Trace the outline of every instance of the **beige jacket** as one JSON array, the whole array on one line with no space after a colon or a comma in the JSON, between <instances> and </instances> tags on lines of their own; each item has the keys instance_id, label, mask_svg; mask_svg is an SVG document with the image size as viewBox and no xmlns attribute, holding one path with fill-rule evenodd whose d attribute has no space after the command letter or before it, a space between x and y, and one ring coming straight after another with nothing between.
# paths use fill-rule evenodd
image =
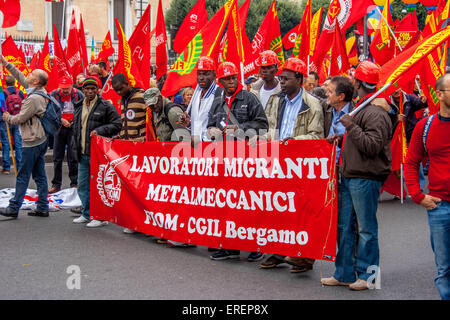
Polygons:
<instances>
[{"instance_id":1,"label":"beige jacket","mask_svg":"<svg viewBox=\"0 0 450 320\"><path fill-rule=\"evenodd\" d=\"M22 107L20 113L13 116L9 114L6 118L7 122L12 125L20 125L20 129L23 143L23 147L33 147L42 144L46 139L46 137L44 129L39 118L42 117L46 110L47 102L45 98L36 94L31 94L32 92L39 91L47 94L47 91L41 87L37 87L27 91L29 91L27 97L22 102ZM28 88L25 76L16 67L9 63L5 67L17 80L24 88Z\"/></svg>"},{"instance_id":2,"label":"beige jacket","mask_svg":"<svg viewBox=\"0 0 450 320\"><path fill-rule=\"evenodd\" d=\"M306 90L302 90L302 106L297 116L294 128L293 138L297 140L304 139L324 139L324 116L322 107L319 100L310 94ZM286 105L284 92L279 94L271 96L266 107L266 114L269 124L269 131L264 137L268 140L279 140L279 133Z\"/></svg>"}]
</instances>

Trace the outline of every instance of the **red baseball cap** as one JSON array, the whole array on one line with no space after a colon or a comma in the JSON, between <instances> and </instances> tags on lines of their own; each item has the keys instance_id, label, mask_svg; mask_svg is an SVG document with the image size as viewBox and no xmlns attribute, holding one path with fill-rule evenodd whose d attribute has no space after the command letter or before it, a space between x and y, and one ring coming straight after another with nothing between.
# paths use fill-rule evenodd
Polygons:
<instances>
[{"instance_id":1,"label":"red baseball cap","mask_svg":"<svg viewBox=\"0 0 450 320\"><path fill-rule=\"evenodd\" d=\"M64 76L60 79L59 84L59 88L71 88L73 84L73 83L72 79L68 76Z\"/></svg>"}]
</instances>

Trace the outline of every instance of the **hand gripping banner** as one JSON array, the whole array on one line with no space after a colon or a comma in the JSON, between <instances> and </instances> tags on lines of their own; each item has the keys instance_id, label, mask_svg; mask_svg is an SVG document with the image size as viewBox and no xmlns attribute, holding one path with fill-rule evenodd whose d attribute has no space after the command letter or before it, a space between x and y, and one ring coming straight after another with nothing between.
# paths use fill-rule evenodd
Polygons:
<instances>
[{"instance_id":1,"label":"hand gripping banner","mask_svg":"<svg viewBox=\"0 0 450 320\"><path fill-rule=\"evenodd\" d=\"M211 247L273 253L334 261L336 252L336 224L337 210L335 154L332 146L324 140L289 141L287 145L279 142L261 142L251 147L244 141L201 143L195 148L184 142L175 143L112 141L96 136L92 138L91 163L91 218L106 221L144 233L176 241Z\"/></svg>"}]
</instances>

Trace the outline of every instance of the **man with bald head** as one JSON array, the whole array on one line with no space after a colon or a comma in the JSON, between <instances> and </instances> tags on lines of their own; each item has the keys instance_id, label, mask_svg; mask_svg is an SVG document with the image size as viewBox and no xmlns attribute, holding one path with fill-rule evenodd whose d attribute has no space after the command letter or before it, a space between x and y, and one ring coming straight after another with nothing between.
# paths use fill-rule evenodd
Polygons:
<instances>
[{"instance_id":1,"label":"man with bald head","mask_svg":"<svg viewBox=\"0 0 450 320\"><path fill-rule=\"evenodd\" d=\"M20 125L23 143L22 148L22 158L18 169L18 173L16 181L16 188L14 197L10 201L8 207L0 210L1 215L15 219L18 217L19 210L22 204L29 182L31 175L36 182L38 195L37 209L28 213L29 216L42 217L48 217L48 187L45 168L45 161L44 157L47 149L47 138L43 127L39 118L43 116L46 110L47 104L47 100L39 94L47 95L45 88L48 81L48 75L44 70L37 69L27 75L27 77L14 66L6 61L2 55L0 60L6 68L27 91L27 97L23 101L20 113L16 115L12 115L5 111L2 117L4 121L12 125Z\"/></svg>"}]
</instances>

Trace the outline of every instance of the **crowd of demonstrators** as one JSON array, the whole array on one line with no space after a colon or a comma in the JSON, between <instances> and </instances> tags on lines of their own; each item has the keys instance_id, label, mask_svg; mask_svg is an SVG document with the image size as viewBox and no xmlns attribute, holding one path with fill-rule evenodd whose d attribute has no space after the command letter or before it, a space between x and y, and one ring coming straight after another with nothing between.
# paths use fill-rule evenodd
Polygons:
<instances>
[{"instance_id":1,"label":"crowd of demonstrators","mask_svg":"<svg viewBox=\"0 0 450 320\"><path fill-rule=\"evenodd\" d=\"M353 290L364 290L369 288L370 267L379 267L378 225L376 216L381 187L391 171L390 143L397 122L404 121L409 149L405 169L407 186L413 200L428 209L432 248L435 254L438 273L435 283L443 299L449 299L449 220L450 204L448 166L450 143L446 134L450 116L450 77L447 73L436 82L436 93L442 105L438 115L419 121L416 112L427 108L426 98L398 90L389 97L375 99L353 116L348 115L375 93L380 74L379 66L367 61L362 62L346 76L327 77L319 86L319 75L314 72L308 72L306 64L298 58L288 58L280 71L277 54L269 50L261 53L256 62L260 72L239 83L239 69L231 62L223 62L217 66L211 58L204 56L199 58L196 68L197 83L195 89L190 87L183 88L173 97L165 97L160 93L166 77L155 80L153 66L149 89L132 87L124 74L112 75L104 62L88 65L88 75L79 74L74 84L71 79L61 78L58 89L50 93L62 106L62 126L55 135L54 152L54 177L49 191L45 174L44 159L48 139L38 118L44 113L47 102L38 92L46 94L45 87L48 77L42 70L34 70L26 79L17 69L2 58L4 64L13 77L7 78L8 95L15 95L13 76L27 89L27 97L18 94L23 101L21 111L15 115L4 111L2 120L8 122L11 131L19 124L22 137L13 135L19 170L16 182L16 192L8 207L0 210L1 215L17 218L31 174L37 183L39 198L36 210L28 215L48 217L47 194L61 190L62 175L61 171L64 153L67 148L70 184L77 187L82 206L79 211L81 215L72 221L90 227L104 226L108 222L91 220L89 203L90 143L92 135L132 141L145 141L146 133L147 109L152 110L149 122L159 141L190 141L194 148L200 141L247 140L252 144L259 140L278 140L289 144L289 140L312 139L325 139L331 144L336 144L336 166L338 201L337 232L337 254L334 274L329 278L321 278L321 284L328 286L346 286ZM271 255L258 266L262 269L274 269L282 263L290 264L292 273L306 272L313 269L314 259ZM102 99L99 93L110 78L112 87L120 97L120 115L111 103ZM216 260L240 258L240 250L208 248L214 252L209 258ZM429 195L424 194L422 162L429 157ZM3 173L10 171L3 128L4 123L0 123L2 130L3 160ZM264 258L264 253L251 252L247 260L258 261ZM157 242L187 247L187 244L158 238ZM136 232L125 228L124 233ZM404 112L400 114L400 101ZM22 153L20 146L23 139Z\"/></svg>"},{"instance_id":2,"label":"crowd of demonstrators","mask_svg":"<svg viewBox=\"0 0 450 320\"><path fill-rule=\"evenodd\" d=\"M435 283L442 299L450 301L450 172L449 168L450 150L450 138L449 134L450 126L450 74L446 73L436 81L435 90L440 103L440 109L438 113L420 121L414 129L411 137L405 165L405 178L408 189L414 202L421 205L427 210L430 233L431 246L434 253L437 272ZM421 165L426 158L429 160L428 183L429 194L425 194L419 180Z\"/></svg>"},{"instance_id":3,"label":"crowd of demonstrators","mask_svg":"<svg viewBox=\"0 0 450 320\"><path fill-rule=\"evenodd\" d=\"M5 91L5 106L9 114L14 115L18 114L21 109L24 96L23 92L14 87L15 79L13 76L9 75L5 77L5 83L7 87ZM11 167L10 158L10 146L9 137L6 123L2 120L3 112L4 111L0 110L0 135L2 147L2 174L10 174ZM20 163L22 152L22 138L19 127L18 125L8 125L10 133L11 141L14 146L14 150L16 163L16 167Z\"/></svg>"},{"instance_id":4,"label":"crowd of demonstrators","mask_svg":"<svg viewBox=\"0 0 450 320\"><path fill-rule=\"evenodd\" d=\"M60 78L59 88L51 92L51 95L59 102L62 113L62 125L54 136L53 157L54 169L54 175L52 181L51 180L52 186L47 193L51 194L60 191L62 184L62 168L65 154L67 149L67 162L69 170L70 187L77 188L78 165L73 156L71 142L73 135L74 107L77 103L84 99L84 95L80 90L73 88L72 79L68 76Z\"/></svg>"}]
</instances>

